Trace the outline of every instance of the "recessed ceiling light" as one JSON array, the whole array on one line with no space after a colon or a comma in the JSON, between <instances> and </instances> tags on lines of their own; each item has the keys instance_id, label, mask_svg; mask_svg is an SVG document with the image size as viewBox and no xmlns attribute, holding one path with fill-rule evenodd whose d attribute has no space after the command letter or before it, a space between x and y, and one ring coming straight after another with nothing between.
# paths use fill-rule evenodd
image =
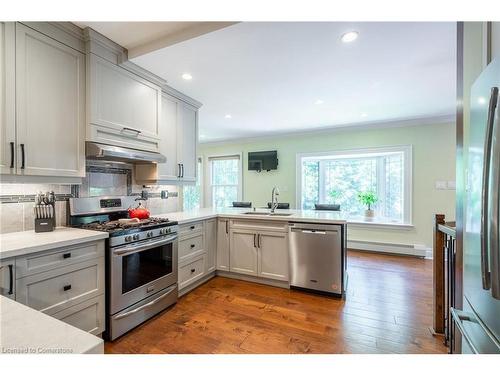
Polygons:
<instances>
[{"instance_id":1,"label":"recessed ceiling light","mask_svg":"<svg viewBox=\"0 0 500 375\"><path fill-rule=\"evenodd\" d=\"M324 101L320 99L317 99L315 102L316 105L320 105L324 103Z\"/></svg>"},{"instance_id":2,"label":"recessed ceiling light","mask_svg":"<svg viewBox=\"0 0 500 375\"><path fill-rule=\"evenodd\" d=\"M361 117L364 117L362 118L369 116L365 113L363 113L362 112Z\"/></svg>"},{"instance_id":3,"label":"recessed ceiling light","mask_svg":"<svg viewBox=\"0 0 500 375\"><path fill-rule=\"evenodd\" d=\"M185 74L182 74L182 78L185 80L192 80L192 78L193 78L191 74L187 73L183 73Z\"/></svg>"},{"instance_id":4,"label":"recessed ceiling light","mask_svg":"<svg viewBox=\"0 0 500 375\"><path fill-rule=\"evenodd\" d=\"M344 43L348 43L352 42L358 38L359 34L357 31L351 31L344 33L341 37L341 41Z\"/></svg>"},{"instance_id":5,"label":"recessed ceiling light","mask_svg":"<svg viewBox=\"0 0 500 375\"><path fill-rule=\"evenodd\" d=\"M227 119L231 119L232 117L232 115L230 114L226 114L225 117Z\"/></svg>"}]
</instances>

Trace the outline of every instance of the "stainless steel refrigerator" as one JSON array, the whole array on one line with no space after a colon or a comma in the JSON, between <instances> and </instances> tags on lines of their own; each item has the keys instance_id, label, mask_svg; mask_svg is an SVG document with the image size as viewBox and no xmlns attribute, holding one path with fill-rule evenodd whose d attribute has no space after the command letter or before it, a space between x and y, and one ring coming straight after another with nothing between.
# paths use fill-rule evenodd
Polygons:
<instances>
[{"instance_id":1,"label":"stainless steel refrigerator","mask_svg":"<svg viewBox=\"0 0 500 375\"><path fill-rule=\"evenodd\" d=\"M493 353L500 354L500 240L499 225L500 148L500 58L490 63L473 85L471 91L471 117L467 161L466 210L465 216L463 256L464 266L464 293L463 310L452 310L453 320L462 334L462 353L475 353L484 354Z\"/></svg>"}]
</instances>

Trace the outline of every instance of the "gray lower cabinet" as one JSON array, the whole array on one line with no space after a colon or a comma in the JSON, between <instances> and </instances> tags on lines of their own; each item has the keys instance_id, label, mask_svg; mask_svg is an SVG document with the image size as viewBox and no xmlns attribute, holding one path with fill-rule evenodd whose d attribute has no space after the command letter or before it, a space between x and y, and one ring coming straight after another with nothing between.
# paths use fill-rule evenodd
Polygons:
<instances>
[{"instance_id":1,"label":"gray lower cabinet","mask_svg":"<svg viewBox=\"0 0 500 375\"><path fill-rule=\"evenodd\" d=\"M279 232L259 232L258 237L259 256L258 263L258 275L264 277L278 280L289 281L288 240L288 234Z\"/></svg>"},{"instance_id":2,"label":"gray lower cabinet","mask_svg":"<svg viewBox=\"0 0 500 375\"><path fill-rule=\"evenodd\" d=\"M53 249L15 258L15 300L21 303L59 319L78 328L97 335L104 331L105 317L104 312L105 294L105 273L104 240Z\"/></svg>"},{"instance_id":3,"label":"gray lower cabinet","mask_svg":"<svg viewBox=\"0 0 500 375\"><path fill-rule=\"evenodd\" d=\"M0 260L0 295L8 297L8 298L15 299L15 259L7 259L5 260Z\"/></svg>"},{"instance_id":4,"label":"gray lower cabinet","mask_svg":"<svg viewBox=\"0 0 500 375\"><path fill-rule=\"evenodd\" d=\"M217 229L216 248L217 246L216 255L216 270L229 271L230 265L229 256L230 258L229 250L230 246L229 229L230 222L229 219L219 218L217 221Z\"/></svg>"},{"instance_id":5,"label":"gray lower cabinet","mask_svg":"<svg viewBox=\"0 0 500 375\"><path fill-rule=\"evenodd\" d=\"M257 235L255 231L242 229L230 229L230 266L229 270L232 272L250 275L258 275L258 263L257 240Z\"/></svg>"},{"instance_id":6,"label":"gray lower cabinet","mask_svg":"<svg viewBox=\"0 0 500 375\"><path fill-rule=\"evenodd\" d=\"M205 222L205 236L206 258L206 271L207 273L215 271L216 267L217 239L217 223L216 219L210 219Z\"/></svg>"}]
</instances>

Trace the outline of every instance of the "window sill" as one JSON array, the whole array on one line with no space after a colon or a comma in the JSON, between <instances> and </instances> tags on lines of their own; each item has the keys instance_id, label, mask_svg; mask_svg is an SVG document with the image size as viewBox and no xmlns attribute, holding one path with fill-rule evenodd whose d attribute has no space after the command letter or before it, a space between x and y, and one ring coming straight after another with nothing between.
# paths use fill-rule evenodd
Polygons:
<instances>
[{"instance_id":1,"label":"window sill","mask_svg":"<svg viewBox=\"0 0 500 375\"><path fill-rule=\"evenodd\" d=\"M401 223L385 221L379 218L375 218L371 221L366 219L362 217L353 217L355 218L348 219L347 222L351 227L368 228L366 227L376 228L395 229L410 230L414 228L414 225L410 223Z\"/></svg>"}]
</instances>

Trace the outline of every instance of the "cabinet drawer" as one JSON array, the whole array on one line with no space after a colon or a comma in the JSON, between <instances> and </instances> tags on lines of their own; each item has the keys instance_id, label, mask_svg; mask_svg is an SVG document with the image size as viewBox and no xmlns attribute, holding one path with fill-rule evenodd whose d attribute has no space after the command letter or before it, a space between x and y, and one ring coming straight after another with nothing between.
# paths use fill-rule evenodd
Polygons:
<instances>
[{"instance_id":1,"label":"cabinet drawer","mask_svg":"<svg viewBox=\"0 0 500 375\"><path fill-rule=\"evenodd\" d=\"M96 335L101 334L105 329L104 324L105 320L104 305L104 295L102 295L83 302L54 314L53 317L89 333Z\"/></svg>"},{"instance_id":2,"label":"cabinet drawer","mask_svg":"<svg viewBox=\"0 0 500 375\"><path fill-rule=\"evenodd\" d=\"M255 220L241 220L235 219L237 220L232 220L231 224L231 228L240 229L244 229L260 231L273 231L288 232L288 222L275 221Z\"/></svg>"},{"instance_id":3,"label":"cabinet drawer","mask_svg":"<svg viewBox=\"0 0 500 375\"><path fill-rule=\"evenodd\" d=\"M204 276L205 272L204 273L205 267L205 256L200 256L202 257L197 258L192 261L180 266L179 267L179 290L189 285Z\"/></svg>"},{"instance_id":4,"label":"cabinet drawer","mask_svg":"<svg viewBox=\"0 0 500 375\"><path fill-rule=\"evenodd\" d=\"M195 257L199 255L205 251L204 246L204 238L203 234L199 234L180 240L178 244L178 254L179 262L182 262L188 259Z\"/></svg>"},{"instance_id":5,"label":"cabinet drawer","mask_svg":"<svg viewBox=\"0 0 500 375\"><path fill-rule=\"evenodd\" d=\"M104 293L104 257L99 257L91 260L53 270L22 278L16 280L16 300L19 302L50 315L89 299L100 295Z\"/></svg>"},{"instance_id":6,"label":"cabinet drawer","mask_svg":"<svg viewBox=\"0 0 500 375\"><path fill-rule=\"evenodd\" d=\"M199 222L195 222L187 224L180 225L179 228L179 235L180 237L184 237L194 233L203 232L204 225L203 221Z\"/></svg>"},{"instance_id":7,"label":"cabinet drawer","mask_svg":"<svg viewBox=\"0 0 500 375\"><path fill-rule=\"evenodd\" d=\"M16 279L61 267L104 256L104 241L97 241L88 243L56 249L23 257L18 257L16 260Z\"/></svg>"}]
</instances>

